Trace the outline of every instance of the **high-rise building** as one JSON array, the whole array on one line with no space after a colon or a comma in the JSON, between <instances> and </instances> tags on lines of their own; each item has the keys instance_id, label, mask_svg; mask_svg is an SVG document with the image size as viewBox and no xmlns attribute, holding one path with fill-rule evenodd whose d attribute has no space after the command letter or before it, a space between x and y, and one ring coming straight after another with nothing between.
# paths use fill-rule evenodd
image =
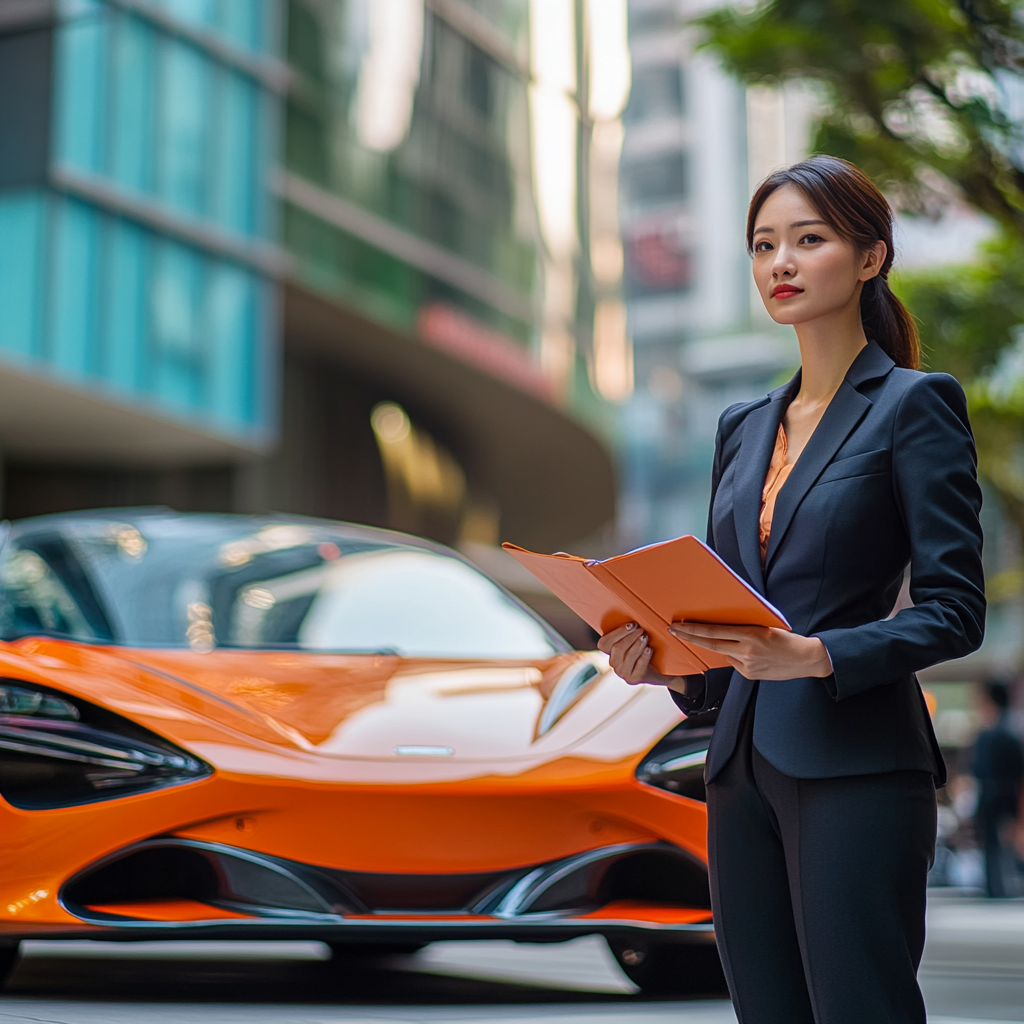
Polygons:
<instances>
[{"instance_id":1,"label":"high-rise building","mask_svg":"<svg viewBox=\"0 0 1024 1024\"><path fill-rule=\"evenodd\" d=\"M0 443L6 466L6 504L11 513L61 504L83 492L102 502L104 490L130 466L136 478L125 494L213 504L225 500L225 467L267 450L278 436L276 286L286 263L277 246L269 182L275 159L278 99L288 82L286 67L274 58L279 39L275 4L27 1L0 5Z\"/></svg>"},{"instance_id":2,"label":"high-rise building","mask_svg":"<svg viewBox=\"0 0 1024 1024\"><path fill-rule=\"evenodd\" d=\"M559 547L603 529L614 516L614 467L599 425L605 406L595 390L617 397L628 384L628 354L613 270L596 283L590 268L589 12L600 0L19 0L0 5L0 440L9 516L88 505L162 502L183 508L276 509L396 526L451 541L488 546L505 537L530 545ZM617 112L607 97L599 122L614 125ZM607 224L597 219L601 244L615 249ZM598 342L591 336L595 305L602 309ZM607 184L607 158L596 175Z\"/></svg>"},{"instance_id":3,"label":"high-rise building","mask_svg":"<svg viewBox=\"0 0 1024 1024\"><path fill-rule=\"evenodd\" d=\"M346 460L362 444L368 461L382 454L391 521L406 528L494 544L499 533L539 544L587 534L611 516L611 474L605 449L567 410L587 406L586 376L578 380L575 333L578 304L572 262L578 248L575 165L579 118L565 93L556 98L567 113L568 134L550 142L568 163L551 171L533 145L551 109L533 90L530 71L538 62L529 4L520 0L347 0L292 0L288 9L288 59L293 78L288 97L285 166L277 185L283 204L284 241L294 259L285 297L285 421L304 424L292 435L303 447L343 405L357 408L362 430L351 432L348 452L326 453L327 460ZM278 459L292 502L323 502L324 474L311 462L308 475ZM560 59L574 71L575 47L571 0L553 0L538 15L567 14L565 44L541 69ZM370 435L371 411L380 401L401 405L409 427ZM452 480L431 499L420 478L436 455L434 478ZM570 206L552 211L549 193L561 186ZM551 339L568 338L567 351L552 356ZM342 477L333 486L347 516ZM365 505L355 517L373 517ZM567 282L556 276L568 264Z\"/></svg>"},{"instance_id":4,"label":"high-rise building","mask_svg":"<svg viewBox=\"0 0 1024 1024\"><path fill-rule=\"evenodd\" d=\"M621 217L625 259L625 292L634 347L636 390L623 411L619 543L631 546L685 533L704 536L714 439L719 414L729 404L763 395L776 379L799 362L792 331L779 331L767 318L751 288L749 259L743 248L746 205L753 185L773 168L803 156L805 121L801 97L762 91L748 92L695 46L700 36L689 22L712 4L699 0L629 0L629 25L634 84L626 111L621 173Z\"/></svg>"}]
</instances>

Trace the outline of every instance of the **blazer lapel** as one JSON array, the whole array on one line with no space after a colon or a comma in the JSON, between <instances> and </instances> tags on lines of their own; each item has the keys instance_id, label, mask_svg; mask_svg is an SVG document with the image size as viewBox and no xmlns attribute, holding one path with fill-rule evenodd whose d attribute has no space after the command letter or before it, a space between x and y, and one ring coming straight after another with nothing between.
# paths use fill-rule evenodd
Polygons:
<instances>
[{"instance_id":1,"label":"blazer lapel","mask_svg":"<svg viewBox=\"0 0 1024 1024\"><path fill-rule=\"evenodd\" d=\"M765 564L767 570L802 500L841 446L872 405L871 401L859 393L847 379L842 382L777 496Z\"/></svg>"},{"instance_id":2,"label":"blazer lapel","mask_svg":"<svg viewBox=\"0 0 1024 1024\"><path fill-rule=\"evenodd\" d=\"M765 560L766 573L802 500L849 435L856 427L873 403L856 389L869 380L886 376L896 364L873 340L869 340L851 365L842 384L826 410L777 497L770 538ZM767 470L767 462L762 471L762 479ZM791 384L798 386L798 377Z\"/></svg>"},{"instance_id":3,"label":"blazer lapel","mask_svg":"<svg viewBox=\"0 0 1024 1024\"><path fill-rule=\"evenodd\" d=\"M764 575L761 563L758 525L764 484L786 403L781 400L789 389L789 385L770 394L771 401L749 413L744 420L741 444L736 460L737 467L733 490L733 516L740 556L749 581L759 592L764 593Z\"/></svg>"}]
</instances>

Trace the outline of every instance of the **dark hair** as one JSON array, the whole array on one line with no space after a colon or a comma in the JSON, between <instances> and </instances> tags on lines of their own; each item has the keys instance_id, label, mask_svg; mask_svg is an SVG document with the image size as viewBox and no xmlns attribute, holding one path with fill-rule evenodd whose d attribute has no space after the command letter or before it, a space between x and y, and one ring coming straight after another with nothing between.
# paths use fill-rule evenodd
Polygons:
<instances>
[{"instance_id":1,"label":"dark hair","mask_svg":"<svg viewBox=\"0 0 1024 1024\"><path fill-rule=\"evenodd\" d=\"M861 316L865 334L880 346L899 367L918 369L920 361L920 341L915 322L900 300L891 291L887 279L893 260L893 213L885 197L861 170L847 161L826 155L816 155L791 166L775 171L759 184L750 202L747 221L747 247L752 254L755 220L763 204L774 191L786 185L796 186L826 222L841 236L865 251L881 239L886 245L886 255L879 274L864 284L860 301Z\"/></svg>"},{"instance_id":2,"label":"dark hair","mask_svg":"<svg viewBox=\"0 0 1024 1024\"><path fill-rule=\"evenodd\" d=\"M1009 689L1006 683L1000 680L988 680L985 685L985 691L988 699L1002 711L1005 711L1009 706Z\"/></svg>"}]
</instances>

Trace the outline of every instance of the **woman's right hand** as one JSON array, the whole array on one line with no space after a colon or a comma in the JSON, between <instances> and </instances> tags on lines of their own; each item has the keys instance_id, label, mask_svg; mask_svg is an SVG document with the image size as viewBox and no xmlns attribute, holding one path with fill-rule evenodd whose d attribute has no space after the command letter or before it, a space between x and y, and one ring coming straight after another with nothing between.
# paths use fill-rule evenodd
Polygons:
<instances>
[{"instance_id":1,"label":"woman's right hand","mask_svg":"<svg viewBox=\"0 0 1024 1024\"><path fill-rule=\"evenodd\" d=\"M627 623L602 636L598 642L598 649L608 654L611 667L618 676L631 685L636 685L644 683L668 686L676 690L682 682L681 677L668 676L649 668L653 652L647 634L635 623Z\"/></svg>"}]
</instances>

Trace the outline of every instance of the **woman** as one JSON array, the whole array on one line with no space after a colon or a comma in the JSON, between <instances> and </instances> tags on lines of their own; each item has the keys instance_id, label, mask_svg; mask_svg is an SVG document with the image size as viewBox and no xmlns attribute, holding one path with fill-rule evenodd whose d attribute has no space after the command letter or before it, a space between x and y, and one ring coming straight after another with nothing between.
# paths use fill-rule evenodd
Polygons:
<instances>
[{"instance_id":1,"label":"woman","mask_svg":"<svg viewBox=\"0 0 1024 1024\"><path fill-rule=\"evenodd\" d=\"M884 197L857 168L839 159L817 156L767 177L751 200L746 233L757 290L774 321L796 327L802 367L790 383L755 402L733 405L720 418L714 461L707 541L727 563L785 614L793 630L673 623L675 636L725 655L732 668L672 679L651 671L648 639L631 623L600 639L615 671L628 682L665 685L688 714L721 707L706 766L711 894L719 946L735 1009L742 1024L924 1024L925 1010L915 976L924 944L926 883L935 843L935 786L945 784L945 770L914 672L977 649L983 637L985 608L976 459L963 391L953 377L918 372L919 344L913 320L886 283L893 256L891 211ZM891 614L908 566L912 606Z\"/></svg>"}]
</instances>

